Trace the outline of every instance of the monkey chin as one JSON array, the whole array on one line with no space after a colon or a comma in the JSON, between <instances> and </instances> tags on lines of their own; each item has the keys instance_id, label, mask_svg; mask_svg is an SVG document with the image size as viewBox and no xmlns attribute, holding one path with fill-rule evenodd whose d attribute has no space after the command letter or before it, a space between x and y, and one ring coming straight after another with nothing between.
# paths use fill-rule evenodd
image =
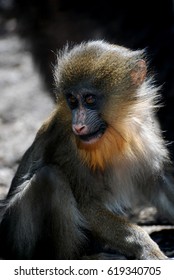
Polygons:
<instances>
[{"instance_id":1,"label":"monkey chin","mask_svg":"<svg viewBox=\"0 0 174 280\"><path fill-rule=\"evenodd\" d=\"M104 133L100 133L102 132L98 133L95 135L83 138L84 137L80 137L80 142L81 140L82 145L86 145L88 146L98 144L96 143L100 140Z\"/></svg>"},{"instance_id":2,"label":"monkey chin","mask_svg":"<svg viewBox=\"0 0 174 280\"><path fill-rule=\"evenodd\" d=\"M104 171L105 167L108 166L114 162L115 162L115 158L119 160L125 148L126 144L126 143L124 139L114 128L110 127L108 127L103 134L99 133L92 137L88 138L89 141L83 141L78 137L76 140L77 147L80 153L82 159L84 163L85 163L93 170L99 169L103 171Z\"/></svg>"}]
</instances>

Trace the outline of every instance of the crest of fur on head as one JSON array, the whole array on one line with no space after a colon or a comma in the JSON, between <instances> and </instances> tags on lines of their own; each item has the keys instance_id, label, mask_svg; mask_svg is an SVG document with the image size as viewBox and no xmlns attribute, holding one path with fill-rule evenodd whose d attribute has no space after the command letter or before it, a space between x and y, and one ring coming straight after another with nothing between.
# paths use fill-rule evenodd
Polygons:
<instances>
[{"instance_id":1,"label":"crest of fur on head","mask_svg":"<svg viewBox=\"0 0 174 280\"><path fill-rule=\"evenodd\" d=\"M141 161L157 168L168 158L168 153L157 122L155 116L155 112L158 105L159 96L157 88L153 86L153 79L147 77L147 70L144 51L133 51L124 47L107 43L103 41L91 41L75 46L71 49L67 46L63 52L59 53L57 65L55 71L55 79L58 93L57 98L61 105L63 97L63 92L76 85L83 86L83 84L88 85L102 92L104 96L105 102L100 115L104 119L108 126L106 131L99 141L93 145L86 145L77 138L76 145L85 164L86 163L94 170L99 169L104 170L108 165L115 164L119 165Z\"/></svg>"}]
</instances>

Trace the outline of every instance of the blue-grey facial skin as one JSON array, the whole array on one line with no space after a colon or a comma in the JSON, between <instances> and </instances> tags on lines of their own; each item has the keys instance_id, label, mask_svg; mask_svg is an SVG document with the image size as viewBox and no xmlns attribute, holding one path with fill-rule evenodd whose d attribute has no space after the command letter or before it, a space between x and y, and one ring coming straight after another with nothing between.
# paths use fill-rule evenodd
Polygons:
<instances>
[{"instance_id":1,"label":"blue-grey facial skin","mask_svg":"<svg viewBox=\"0 0 174 280\"><path fill-rule=\"evenodd\" d=\"M103 135L107 127L107 125L103 119L102 121L102 119L99 112L100 112L104 98L100 93L100 95L90 91L86 89L82 89L80 93L78 93L74 91L71 93L66 94L66 98L68 105L72 112L72 128L75 135L79 137L82 141L86 141L88 142L94 138L98 137L99 135Z\"/></svg>"}]
</instances>

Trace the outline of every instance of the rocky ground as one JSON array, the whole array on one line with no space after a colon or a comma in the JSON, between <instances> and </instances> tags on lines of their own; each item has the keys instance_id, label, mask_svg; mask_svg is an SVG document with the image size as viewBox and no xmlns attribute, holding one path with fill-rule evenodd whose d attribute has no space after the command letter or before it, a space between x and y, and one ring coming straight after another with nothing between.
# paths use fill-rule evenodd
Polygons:
<instances>
[{"instance_id":1,"label":"rocky ground","mask_svg":"<svg viewBox=\"0 0 174 280\"><path fill-rule=\"evenodd\" d=\"M34 67L30 53L27 49L27 47L18 37L14 32L8 32L0 36L0 196L2 197L6 193L17 166L19 160L24 152L33 140L36 132L45 118L48 116L53 106L52 100L42 86L42 85L39 75Z\"/></svg>"},{"instance_id":2,"label":"rocky ground","mask_svg":"<svg viewBox=\"0 0 174 280\"><path fill-rule=\"evenodd\" d=\"M12 20L7 22L4 28L5 32L1 32L0 37L0 198L3 198L7 192L20 159L24 152L32 142L36 132L45 118L48 116L53 107L53 102L49 95L43 87L39 74L35 68L28 48L26 44L24 44L14 31L15 27L15 22ZM146 208L145 210L139 211L131 218L136 222L140 223L160 245L166 254L171 257L174 256L174 227L163 220L161 220L156 215L155 209L151 208Z\"/></svg>"}]
</instances>

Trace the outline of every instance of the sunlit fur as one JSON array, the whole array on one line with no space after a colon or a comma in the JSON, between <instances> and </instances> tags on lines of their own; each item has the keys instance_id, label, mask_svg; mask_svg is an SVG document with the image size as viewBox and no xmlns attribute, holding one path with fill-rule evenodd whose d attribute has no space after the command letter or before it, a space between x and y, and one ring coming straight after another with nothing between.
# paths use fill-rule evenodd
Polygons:
<instances>
[{"instance_id":1,"label":"sunlit fur","mask_svg":"<svg viewBox=\"0 0 174 280\"><path fill-rule=\"evenodd\" d=\"M64 97L61 93L79 83L91 83L91 86L96 88L104 93L106 105L101 114L103 120L107 123L108 127L103 136L94 144L86 144L78 139L76 139L77 147L77 153L81 156L83 163L87 165L94 170L98 169L103 170L109 165L126 163L126 159L133 164L140 159L144 162L151 158L155 165L162 162L168 159L167 151L164 147L164 142L158 129L157 124L153 122L156 105L156 101L158 98L158 90L154 87L149 79L145 77L146 71L143 67L143 63L136 64L136 62L141 60L144 55L142 51L132 51L127 49L98 41L94 43L92 42L75 47L69 51L68 47L58 56L58 66L55 70L55 79L57 86L57 91L59 104ZM162 151L158 161L158 150ZM71 123L71 118L69 114L69 127Z\"/></svg>"},{"instance_id":2,"label":"sunlit fur","mask_svg":"<svg viewBox=\"0 0 174 280\"><path fill-rule=\"evenodd\" d=\"M128 162L134 164L140 160L143 162L149 162L149 157L151 160L150 164L155 169L162 168L159 166L161 163L161 156L167 160L168 156L167 151L164 147L164 141L161 137L160 129L155 125L155 131L154 128L154 123L150 121L154 116L154 112L158 106L156 101L157 97L157 89L153 88L148 82L142 85L137 94L138 98L134 101L125 101L119 108L113 101L110 105L110 111L103 113L103 117L109 126L101 138L93 144L87 144L77 139L77 146L81 157L84 163L94 170L98 169L102 170L111 165L120 166L126 165ZM158 150L160 150L160 155L158 160Z\"/></svg>"}]
</instances>

